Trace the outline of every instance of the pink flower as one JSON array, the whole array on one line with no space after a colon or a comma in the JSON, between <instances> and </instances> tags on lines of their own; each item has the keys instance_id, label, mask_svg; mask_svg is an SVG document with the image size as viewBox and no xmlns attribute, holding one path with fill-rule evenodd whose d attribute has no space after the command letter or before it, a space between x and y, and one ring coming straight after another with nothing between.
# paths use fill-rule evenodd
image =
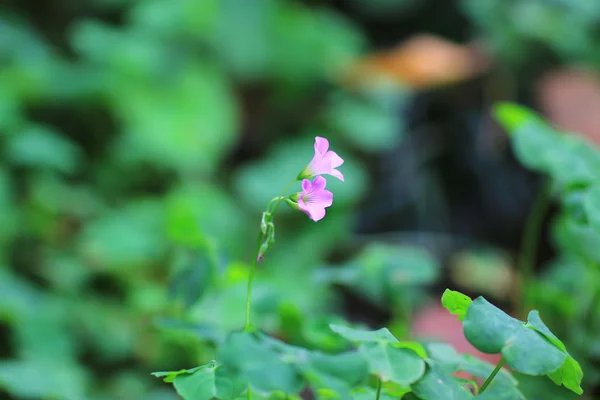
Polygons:
<instances>
[{"instance_id":1,"label":"pink flower","mask_svg":"<svg viewBox=\"0 0 600 400\"><path fill-rule=\"evenodd\" d=\"M324 218L326 213L325 208L332 205L333 197L332 192L325 190L326 182L325 178L318 176L311 182L307 179L302 180L302 193L299 193L298 202L298 208L309 216L309 218L316 222Z\"/></svg>"},{"instance_id":2,"label":"pink flower","mask_svg":"<svg viewBox=\"0 0 600 400\"><path fill-rule=\"evenodd\" d=\"M329 143L327 139L320 137L316 137L314 146L315 152L314 157L306 168L299 174L298 179L311 178L318 175L327 174L336 177L344 182L344 178L341 172L335 169L343 164L344 160L332 151L328 151L329 147Z\"/></svg>"}]
</instances>

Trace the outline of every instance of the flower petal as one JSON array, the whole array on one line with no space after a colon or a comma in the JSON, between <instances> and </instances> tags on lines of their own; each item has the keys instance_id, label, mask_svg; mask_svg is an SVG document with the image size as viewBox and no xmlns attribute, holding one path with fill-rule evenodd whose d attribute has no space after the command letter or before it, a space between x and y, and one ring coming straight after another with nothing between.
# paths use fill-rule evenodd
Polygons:
<instances>
[{"instance_id":1,"label":"flower petal","mask_svg":"<svg viewBox=\"0 0 600 400\"><path fill-rule=\"evenodd\" d=\"M329 147L329 143L327 139L320 137L316 137L315 139L315 143L314 148L316 153L323 155L326 153Z\"/></svg>"},{"instance_id":2,"label":"flower petal","mask_svg":"<svg viewBox=\"0 0 600 400\"><path fill-rule=\"evenodd\" d=\"M340 166L344 163L344 160L340 157L336 153L332 151L328 151L325 155L324 158L325 158L330 161L331 168L336 168Z\"/></svg>"},{"instance_id":3,"label":"flower petal","mask_svg":"<svg viewBox=\"0 0 600 400\"><path fill-rule=\"evenodd\" d=\"M342 181L344 181L344 178L341 172L335 169L332 169L330 175L331 175L341 180Z\"/></svg>"},{"instance_id":4,"label":"flower petal","mask_svg":"<svg viewBox=\"0 0 600 400\"><path fill-rule=\"evenodd\" d=\"M312 189L312 185L309 179L303 179L302 182L302 188L303 192L307 193L311 191Z\"/></svg>"},{"instance_id":5,"label":"flower petal","mask_svg":"<svg viewBox=\"0 0 600 400\"><path fill-rule=\"evenodd\" d=\"M333 193L329 191L325 190L321 190L310 194L305 200L305 204L310 208L317 207L322 208L331 206L333 201Z\"/></svg>"},{"instance_id":6,"label":"flower petal","mask_svg":"<svg viewBox=\"0 0 600 400\"><path fill-rule=\"evenodd\" d=\"M312 188L311 192L313 192L322 191L326 186L326 179L321 176L316 176L312 183Z\"/></svg>"},{"instance_id":7,"label":"flower petal","mask_svg":"<svg viewBox=\"0 0 600 400\"><path fill-rule=\"evenodd\" d=\"M316 222L324 218L326 214L325 208L314 208L316 209L311 209L309 217L314 221Z\"/></svg>"}]
</instances>

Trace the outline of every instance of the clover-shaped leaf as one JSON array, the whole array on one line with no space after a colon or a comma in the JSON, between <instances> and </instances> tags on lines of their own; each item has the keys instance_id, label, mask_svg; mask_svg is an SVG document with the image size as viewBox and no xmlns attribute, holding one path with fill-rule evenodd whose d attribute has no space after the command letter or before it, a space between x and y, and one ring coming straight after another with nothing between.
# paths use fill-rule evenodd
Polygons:
<instances>
[{"instance_id":1,"label":"clover-shaped leaf","mask_svg":"<svg viewBox=\"0 0 600 400\"><path fill-rule=\"evenodd\" d=\"M482 296L473 301L467 312L463 325L465 337L478 349L483 352L492 354L501 352L507 364L516 371L531 375L545 375L555 371L565 362L566 355L534 330L526 328L522 322L509 316L499 309L488 302Z\"/></svg>"},{"instance_id":2,"label":"clover-shaped leaf","mask_svg":"<svg viewBox=\"0 0 600 400\"><path fill-rule=\"evenodd\" d=\"M556 385L562 385L578 394L582 394L583 390L580 386L583 376L583 372L578 362L571 357L562 341L555 336L543 322L539 316L539 312L534 310L529 313L528 320L528 326L532 327L563 352L567 356L565 361L561 367L556 371L548 375Z\"/></svg>"},{"instance_id":3,"label":"clover-shaped leaf","mask_svg":"<svg viewBox=\"0 0 600 400\"><path fill-rule=\"evenodd\" d=\"M438 400L442 399L463 400L468 400L473 398L473 395L464 387L460 383L457 379L445 373L445 371L438 366L431 364L425 376L413 385L413 391L420 400Z\"/></svg>"},{"instance_id":4,"label":"clover-shaped leaf","mask_svg":"<svg viewBox=\"0 0 600 400\"><path fill-rule=\"evenodd\" d=\"M501 103L495 107L495 116L511 135L511 140L516 157L526 166L531 169L548 174L561 187L567 187L571 185L593 183L600 172L600 153L592 149L589 143L574 135L562 134L552 127L536 114L524 107L515 104Z\"/></svg>"},{"instance_id":5,"label":"clover-shaped leaf","mask_svg":"<svg viewBox=\"0 0 600 400\"><path fill-rule=\"evenodd\" d=\"M367 342L382 342L380 341L395 343L399 342L387 328L382 328L378 330L365 330L355 329L343 326L342 325L330 324L330 329L349 341L358 343Z\"/></svg>"},{"instance_id":6,"label":"clover-shaped leaf","mask_svg":"<svg viewBox=\"0 0 600 400\"><path fill-rule=\"evenodd\" d=\"M246 387L217 361L212 361L207 364L191 369L186 370L163 372L154 372L152 375L163 378L165 382L173 383L176 390L179 395L186 400L203 399L209 399L228 400L238 398Z\"/></svg>"},{"instance_id":7,"label":"clover-shaped leaf","mask_svg":"<svg viewBox=\"0 0 600 400\"><path fill-rule=\"evenodd\" d=\"M366 330L360 330L332 324L331 329L345 338L358 344L359 353L364 357L367 362L369 373L375 375L384 382L388 381L407 386L421 378L425 371L425 362L423 358L426 354L422 347L413 343L401 343L385 328L374 331Z\"/></svg>"},{"instance_id":8,"label":"clover-shaped leaf","mask_svg":"<svg viewBox=\"0 0 600 400\"><path fill-rule=\"evenodd\" d=\"M566 387L578 394L583 393L580 385L583 375L582 371L578 363L569 355L564 345L547 327L541 320L537 311L531 311L527 324L511 317L488 302L483 297L479 297L470 304L464 317L463 327L465 336L474 347L483 352L492 354L501 353L504 360L514 371L529 375L546 375L555 383Z\"/></svg>"},{"instance_id":9,"label":"clover-shaped leaf","mask_svg":"<svg viewBox=\"0 0 600 400\"><path fill-rule=\"evenodd\" d=\"M218 361L230 368L238 375L240 380L258 390L269 393L274 392L280 392L292 394L298 393L304 384L303 380L292 363L275 350L265 341L255 334L246 332L235 332L230 335L220 347L217 354Z\"/></svg>"},{"instance_id":10,"label":"clover-shaped leaf","mask_svg":"<svg viewBox=\"0 0 600 400\"><path fill-rule=\"evenodd\" d=\"M442 303L443 307L447 309L450 313L457 316L459 321L463 321L466 313L472 301L469 297L459 292L446 289L442 296Z\"/></svg>"},{"instance_id":11,"label":"clover-shaped leaf","mask_svg":"<svg viewBox=\"0 0 600 400\"><path fill-rule=\"evenodd\" d=\"M294 366L298 372L321 397L325 398L334 397L340 399L350 399L352 387L362 382L367 376L367 368L365 360L358 352L353 351L337 354L327 354L316 351L310 351L300 347L293 346L263 335L261 339L271 348L280 354L280 358L289 364Z\"/></svg>"}]
</instances>

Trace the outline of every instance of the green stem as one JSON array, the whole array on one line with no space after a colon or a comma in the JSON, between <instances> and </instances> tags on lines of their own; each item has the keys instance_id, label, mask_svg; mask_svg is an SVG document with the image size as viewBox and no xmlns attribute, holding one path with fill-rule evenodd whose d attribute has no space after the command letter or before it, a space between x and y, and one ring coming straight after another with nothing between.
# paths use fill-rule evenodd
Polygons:
<instances>
[{"instance_id":1,"label":"green stem","mask_svg":"<svg viewBox=\"0 0 600 400\"><path fill-rule=\"evenodd\" d=\"M261 244L263 237L262 233L259 233L257 241L257 245L249 272L247 288L246 309L245 318L245 322L244 331L249 332L251 329L251 299L254 276L255 276L256 266ZM276 199L278 199L270 213L273 214L281 202L284 198L285 193L296 181L296 179L287 185ZM268 209L271 203L268 204Z\"/></svg>"},{"instance_id":2,"label":"green stem","mask_svg":"<svg viewBox=\"0 0 600 400\"><path fill-rule=\"evenodd\" d=\"M273 214L283 199L285 198L284 195L289 189L297 180L293 180L284 188L277 198L278 199L275 205L271 211L271 214Z\"/></svg>"},{"instance_id":3,"label":"green stem","mask_svg":"<svg viewBox=\"0 0 600 400\"><path fill-rule=\"evenodd\" d=\"M487 388L491 382L498 373L504 364L505 362L502 358L490 375L486 380L481 387L479 391L479 394L483 393Z\"/></svg>"},{"instance_id":4,"label":"green stem","mask_svg":"<svg viewBox=\"0 0 600 400\"><path fill-rule=\"evenodd\" d=\"M378 379L378 383L376 395L376 400L379 400L380 398L382 383L381 379Z\"/></svg>"},{"instance_id":5,"label":"green stem","mask_svg":"<svg viewBox=\"0 0 600 400\"><path fill-rule=\"evenodd\" d=\"M251 310L251 301L252 287L256 268L257 260L260 248L261 239L261 235L259 235L258 241L255 253L250 269L248 278L247 289L246 307L245 322L244 331L249 332L251 329L251 324L250 320Z\"/></svg>"},{"instance_id":6,"label":"green stem","mask_svg":"<svg viewBox=\"0 0 600 400\"><path fill-rule=\"evenodd\" d=\"M248 386L247 391L247 400L252 400L252 392L250 386Z\"/></svg>"},{"instance_id":7,"label":"green stem","mask_svg":"<svg viewBox=\"0 0 600 400\"><path fill-rule=\"evenodd\" d=\"M585 314L586 314L586 319L585 319L588 330L592 331L594 327L595 318L597 313L597 309L600 305L600 285L596 289L594 294Z\"/></svg>"},{"instance_id":8,"label":"green stem","mask_svg":"<svg viewBox=\"0 0 600 400\"><path fill-rule=\"evenodd\" d=\"M518 309L521 315L528 312L530 305L530 299L525 293L529 284L531 283L534 277L534 269L537 251L539 243L543 220L551 204L550 185L547 180L540 189L530 212L527 218L522 238L518 267L520 277Z\"/></svg>"}]
</instances>

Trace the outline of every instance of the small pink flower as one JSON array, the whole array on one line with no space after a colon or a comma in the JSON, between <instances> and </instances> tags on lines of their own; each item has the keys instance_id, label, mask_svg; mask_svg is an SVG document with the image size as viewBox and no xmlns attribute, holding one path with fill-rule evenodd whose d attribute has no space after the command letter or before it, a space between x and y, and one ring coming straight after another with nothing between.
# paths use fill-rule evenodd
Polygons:
<instances>
[{"instance_id":1,"label":"small pink flower","mask_svg":"<svg viewBox=\"0 0 600 400\"><path fill-rule=\"evenodd\" d=\"M329 147L329 143L327 139L320 137L316 137L314 146L315 152L314 157L306 168L299 174L298 179L309 178L323 174L327 174L336 177L344 182L344 178L341 172L335 169L343 164L344 160L332 151L328 151Z\"/></svg>"},{"instance_id":2,"label":"small pink flower","mask_svg":"<svg viewBox=\"0 0 600 400\"><path fill-rule=\"evenodd\" d=\"M307 179L302 180L302 193L299 194L298 203L297 202L299 209L308 215L315 222L323 219L326 213L325 208L332 205L333 197L332 192L325 190L326 182L325 178L318 176L311 182Z\"/></svg>"}]
</instances>

